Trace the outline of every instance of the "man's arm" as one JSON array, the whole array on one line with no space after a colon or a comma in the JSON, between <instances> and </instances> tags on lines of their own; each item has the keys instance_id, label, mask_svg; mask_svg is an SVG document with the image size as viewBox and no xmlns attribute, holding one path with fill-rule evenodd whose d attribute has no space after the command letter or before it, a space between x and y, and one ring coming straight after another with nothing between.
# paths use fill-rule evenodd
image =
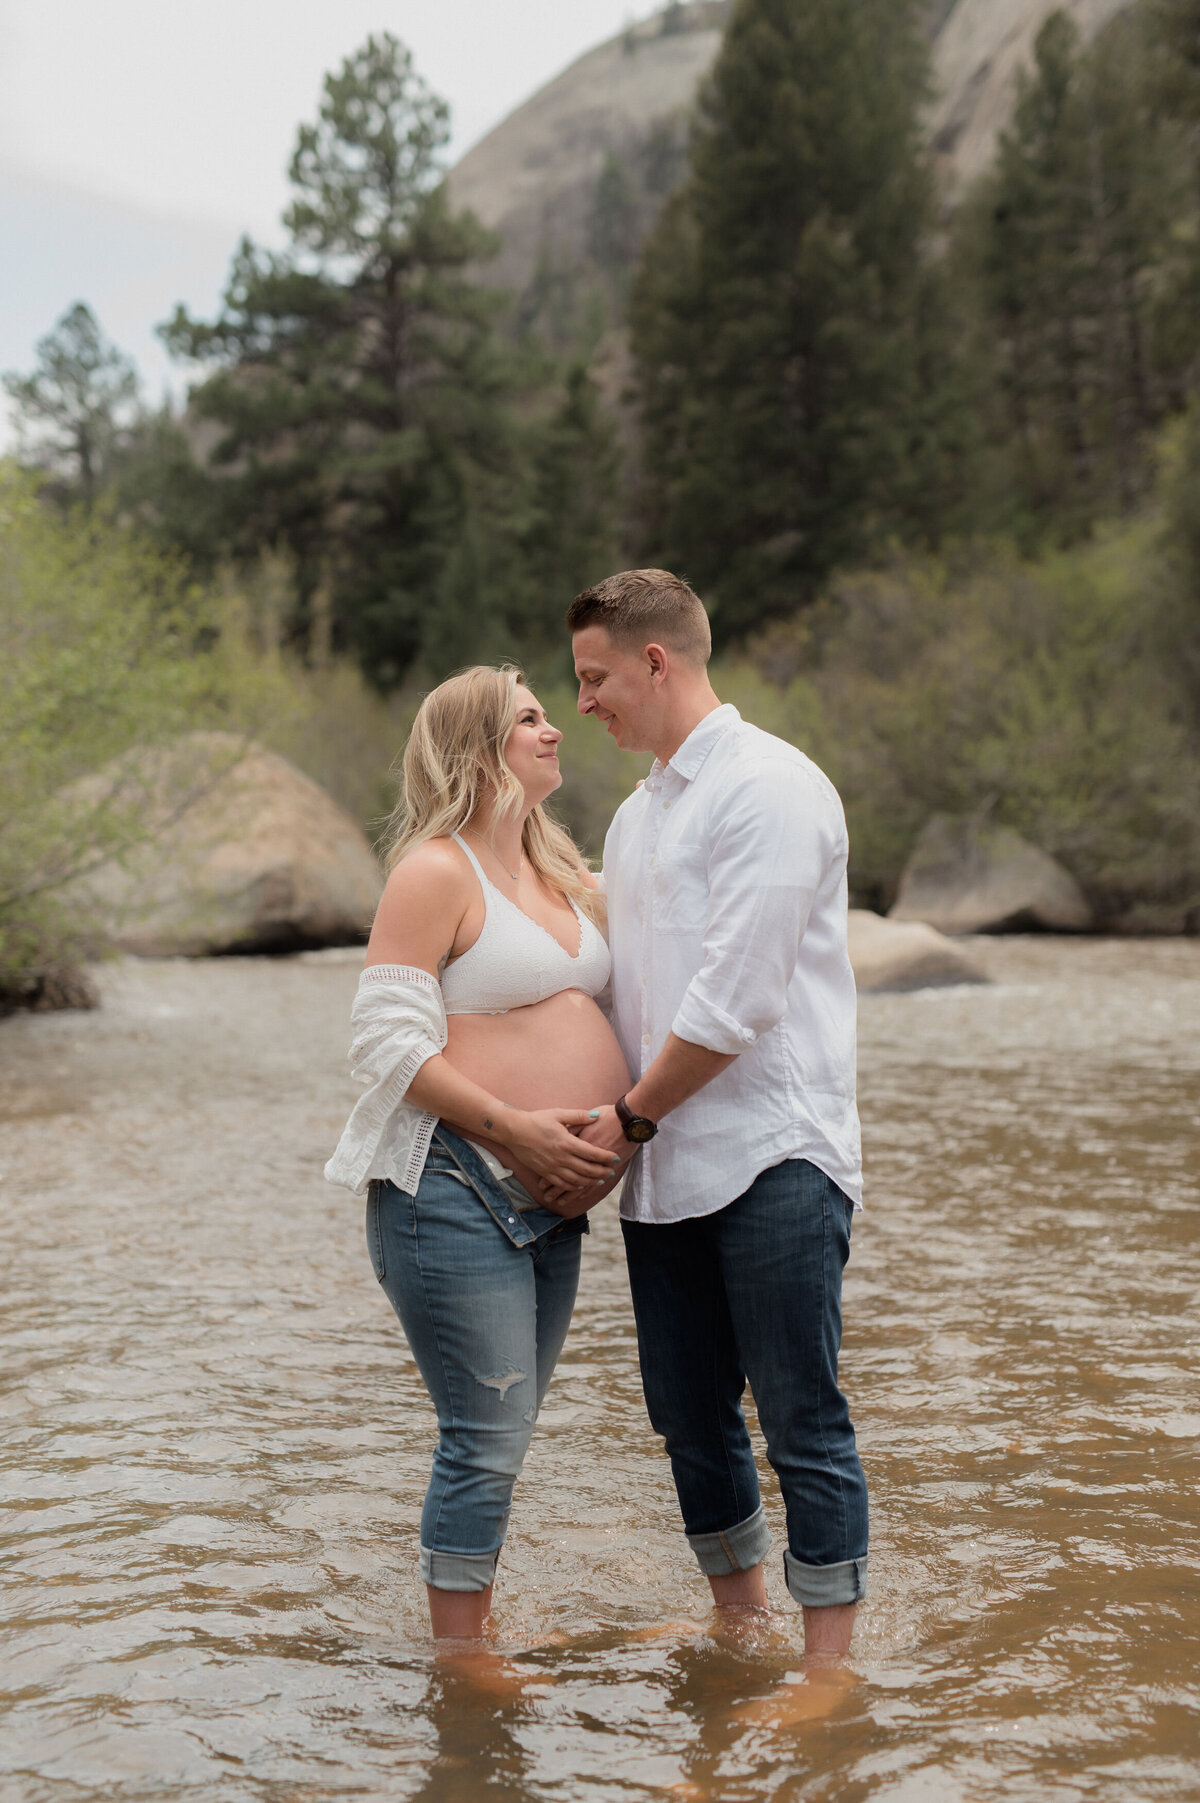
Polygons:
<instances>
[{"instance_id":1,"label":"man's arm","mask_svg":"<svg viewBox=\"0 0 1200 1803\"><path fill-rule=\"evenodd\" d=\"M626 1094L625 1101L632 1112L656 1122L680 1105L732 1064L739 1054L719 1053L670 1034L661 1052L638 1082ZM627 1140L613 1105L600 1107L597 1119L582 1129L578 1138L626 1163L637 1148ZM600 1200L598 1183L570 1190L544 1185L541 1198L547 1208L569 1219L586 1212Z\"/></svg>"},{"instance_id":2,"label":"man's arm","mask_svg":"<svg viewBox=\"0 0 1200 1803\"><path fill-rule=\"evenodd\" d=\"M830 826L804 778L789 766L771 762L735 786L723 802L710 845L708 918L701 967L687 990L661 1052L625 1097L630 1110L657 1122L713 1080L780 1020L817 887L833 849ZM613 1107L604 1107L580 1137L624 1157L633 1154ZM582 1212L587 1202L562 1193L547 1203L558 1212Z\"/></svg>"},{"instance_id":3,"label":"man's arm","mask_svg":"<svg viewBox=\"0 0 1200 1803\"><path fill-rule=\"evenodd\" d=\"M679 1106L736 1061L738 1054L719 1052L681 1038L671 1031L662 1050L645 1073L627 1094L626 1101L631 1110L656 1122Z\"/></svg>"},{"instance_id":4,"label":"man's arm","mask_svg":"<svg viewBox=\"0 0 1200 1803\"><path fill-rule=\"evenodd\" d=\"M739 1054L720 1053L670 1034L662 1050L641 1078L627 1092L625 1101L632 1112L657 1122L688 1099L734 1063ZM580 1137L593 1145L620 1155L623 1163L635 1149L626 1138L614 1106L600 1108L598 1119L583 1129Z\"/></svg>"}]
</instances>

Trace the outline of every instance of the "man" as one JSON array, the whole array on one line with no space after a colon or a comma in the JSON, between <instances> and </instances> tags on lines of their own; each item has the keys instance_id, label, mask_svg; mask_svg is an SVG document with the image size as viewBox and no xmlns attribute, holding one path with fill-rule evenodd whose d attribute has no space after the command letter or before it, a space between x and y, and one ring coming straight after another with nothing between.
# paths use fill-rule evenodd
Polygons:
<instances>
[{"instance_id":1,"label":"man","mask_svg":"<svg viewBox=\"0 0 1200 1803\"><path fill-rule=\"evenodd\" d=\"M836 790L805 755L722 706L706 675L712 641L704 608L686 582L662 570L620 573L578 595L568 612L582 712L599 720L621 748L656 754L650 777L617 811L603 853L613 965L614 1025L635 1081L617 1107L605 1107L583 1137L632 1160L621 1208L648 1414L667 1445L687 1536L719 1607L767 1607L762 1562L770 1544L741 1399L748 1377L787 1511L786 1585L803 1610L808 1653L845 1653L867 1575L867 1494L847 1404L837 1385L842 1273L862 1182L855 1092L855 988L847 954L846 824Z\"/></svg>"}]
</instances>

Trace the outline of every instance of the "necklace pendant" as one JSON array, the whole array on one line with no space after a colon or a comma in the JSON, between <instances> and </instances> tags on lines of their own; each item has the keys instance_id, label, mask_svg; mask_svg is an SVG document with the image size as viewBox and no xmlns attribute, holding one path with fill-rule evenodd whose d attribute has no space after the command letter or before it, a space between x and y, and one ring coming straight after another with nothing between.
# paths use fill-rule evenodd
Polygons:
<instances>
[{"instance_id":1,"label":"necklace pendant","mask_svg":"<svg viewBox=\"0 0 1200 1803\"><path fill-rule=\"evenodd\" d=\"M467 826L462 829L481 841L487 848L496 861L514 882L519 882L521 865L516 871L509 871L502 861L495 847L490 840L473 828Z\"/></svg>"}]
</instances>

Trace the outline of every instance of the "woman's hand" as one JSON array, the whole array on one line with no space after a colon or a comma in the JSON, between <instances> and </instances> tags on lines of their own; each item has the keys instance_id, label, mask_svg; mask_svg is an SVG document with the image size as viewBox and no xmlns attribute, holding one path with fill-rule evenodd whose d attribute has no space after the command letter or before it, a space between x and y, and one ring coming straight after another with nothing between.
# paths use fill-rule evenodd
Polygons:
<instances>
[{"instance_id":1,"label":"woman's hand","mask_svg":"<svg viewBox=\"0 0 1200 1803\"><path fill-rule=\"evenodd\" d=\"M618 1162L612 1151L589 1145L578 1137L578 1131L595 1120L594 1111L575 1109L548 1109L529 1112L505 1109L493 1130L493 1136L517 1155L521 1162L532 1169L548 1188L572 1191L592 1186L613 1174Z\"/></svg>"},{"instance_id":2,"label":"woman's hand","mask_svg":"<svg viewBox=\"0 0 1200 1803\"><path fill-rule=\"evenodd\" d=\"M539 1185L539 1200L544 1208L569 1220L588 1212L612 1193L624 1174L625 1166L614 1164L610 1173L598 1181L589 1183L584 1186L567 1189L546 1184Z\"/></svg>"}]
</instances>

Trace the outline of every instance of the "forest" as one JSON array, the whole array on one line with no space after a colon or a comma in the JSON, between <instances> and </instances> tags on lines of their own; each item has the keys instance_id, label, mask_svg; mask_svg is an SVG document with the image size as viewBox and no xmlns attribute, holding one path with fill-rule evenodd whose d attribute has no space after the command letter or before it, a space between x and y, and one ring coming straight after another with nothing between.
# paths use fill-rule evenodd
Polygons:
<instances>
[{"instance_id":1,"label":"forest","mask_svg":"<svg viewBox=\"0 0 1200 1803\"><path fill-rule=\"evenodd\" d=\"M107 761L197 726L222 726L283 751L372 828L393 801L388 770L420 693L457 666L511 658L527 671L566 736L562 814L594 855L611 811L642 770L575 717L563 613L574 592L618 567L661 564L687 576L711 610L719 694L811 754L839 785L851 829L853 900L886 910L917 832L934 811L988 814L1063 861L1109 932L1200 931L1200 0L1137 0L1086 45L1061 11L1045 21L991 165L966 193L947 193L921 127L930 79L926 5L895 0L734 0L718 56L684 132L636 145L637 171L610 157L595 183L589 257L521 296L488 284L494 239L451 202L444 174L449 114L394 36L375 35L326 79L318 117L297 131L283 250L240 242L216 318L176 311L159 329L189 383L184 403L148 408L134 370L81 298L46 332L32 369L3 377L20 429L20 453L0 470L0 991L13 998L87 948L68 895L79 873L137 841L137 800L119 789L81 814L78 781ZM615 388L598 375L597 347L619 340L629 373Z\"/></svg>"}]
</instances>

